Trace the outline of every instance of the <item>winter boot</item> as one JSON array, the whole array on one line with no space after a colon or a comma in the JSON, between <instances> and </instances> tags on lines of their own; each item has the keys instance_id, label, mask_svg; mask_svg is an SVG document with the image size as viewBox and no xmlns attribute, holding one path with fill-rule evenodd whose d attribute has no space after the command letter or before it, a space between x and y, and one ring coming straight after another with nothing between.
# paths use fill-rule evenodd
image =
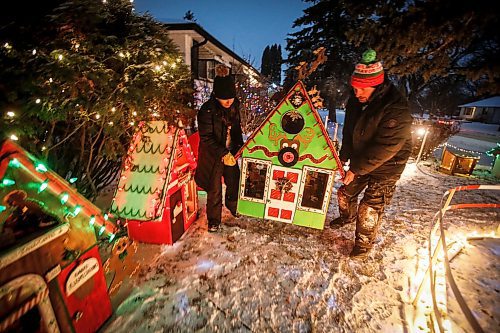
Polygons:
<instances>
[{"instance_id":1,"label":"winter boot","mask_svg":"<svg viewBox=\"0 0 500 333\"><path fill-rule=\"evenodd\" d=\"M215 233L213 232L218 232L220 229L220 225L221 223L217 221L211 220L209 220L208 223L208 232Z\"/></svg>"},{"instance_id":2,"label":"winter boot","mask_svg":"<svg viewBox=\"0 0 500 333\"><path fill-rule=\"evenodd\" d=\"M368 248L360 246L356 244L355 245L350 253L350 257L353 259L363 259L367 258L368 255L371 249L372 248Z\"/></svg>"},{"instance_id":3,"label":"winter boot","mask_svg":"<svg viewBox=\"0 0 500 333\"><path fill-rule=\"evenodd\" d=\"M239 212L238 214L237 211L237 201L230 201L226 200L225 205L229 210L234 218L239 218L240 216Z\"/></svg>"},{"instance_id":4,"label":"winter boot","mask_svg":"<svg viewBox=\"0 0 500 333\"><path fill-rule=\"evenodd\" d=\"M330 227L333 228L338 228L351 223L353 223L357 220L355 218L351 219L346 219L345 217L341 216L339 216L331 221L330 223Z\"/></svg>"},{"instance_id":5,"label":"winter boot","mask_svg":"<svg viewBox=\"0 0 500 333\"><path fill-rule=\"evenodd\" d=\"M361 202L358 211L356 227L355 240L355 245L353 251L355 254L359 252L367 252L373 247L373 243L377 235L378 230L381 220L382 212L381 210L377 210L369 206L365 203Z\"/></svg>"},{"instance_id":6,"label":"winter boot","mask_svg":"<svg viewBox=\"0 0 500 333\"><path fill-rule=\"evenodd\" d=\"M338 207L340 216L330 222L330 227L337 228L356 221L357 201L357 196L353 197L349 197L344 190L342 186L337 193L338 199Z\"/></svg>"}]
</instances>

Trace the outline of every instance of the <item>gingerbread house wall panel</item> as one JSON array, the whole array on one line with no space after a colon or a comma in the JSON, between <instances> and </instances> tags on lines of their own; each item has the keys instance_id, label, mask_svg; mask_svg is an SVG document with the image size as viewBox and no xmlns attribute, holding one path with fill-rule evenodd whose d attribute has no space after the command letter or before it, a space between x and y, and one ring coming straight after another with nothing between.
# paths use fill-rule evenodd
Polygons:
<instances>
[{"instance_id":1,"label":"gingerbread house wall panel","mask_svg":"<svg viewBox=\"0 0 500 333\"><path fill-rule=\"evenodd\" d=\"M9 319L0 325L11 328L30 319L36 327L36 318L48 308L54 312L58 328L64 332L82 332L73 325L68 313L69 304L58 291L57 278L64 268L78 260L96 244L96 237L114 237L114 226L108 222L100 210L82 196L66 181L46 167L37 159L12 142L4 141L0 147L0 265L0 295L11 286L12 281L20 279L47 281L47 287L40 286L46 289L47 297L43 298L37 296L29 300L30 307L10 303L0 296L5 317ZM111 313L103 311L103 316L86 319L95 328L99 328ZM99 299L103 302L110 299L104 284L104 288L89 288L91 292L99 294ZM104 279L102 269L94 276ZM99 263L100 257L96 250L95 257ZM88 311L89 303L82 311ZM19 319L10 321L13 317Z\"/></svg>"},{"instance_id":2,"label":"gingerbread house wall panel","mask_svg":"<svg viewBox=\"0 0 500 333\"><path fill-rule=\"evenodd\" d=\"M64 268L57 278L61 294L65 301L68 313L74 327L77 332L96 332L103 322L111 316L112 310L110 298L102 296L107 295L107 286L104 276L102 263L99 254L97 245L84 254L77 260Z\"/></svg>"},{"instance_id":3,"label":"gingerbread house wall panel","mask_svg":"<svg viewBox=\"0 0 500 333\"><path fill-rule=\"evenodd\" d=\"M333 185L334 173L340 164L338 157L319 116L314 108L302 83L298 82L275 109L271 112L261 126L252 134L238 154L242 159L242 174L239 193L238 210L241 214L321 229L322 230Z\"/></svg>"},{"instance_id":4,"label":"gingerbread house wall panel","mask_svg":"<svg viewBox=\"0 0 500 333\"><path fill-rule=\"evenodd\" d=\"M114 198L111 210L120 217L140 221L147 221L161 218L165 182L169 166L170 166L175 137L175 128L170 126L165 122L158 121L145 124L143 122L134 136L121 173L117 191Z\"/></svg>"},{"instance_id":5,"label":"gingerbread house wall panel","mask_svg":"<svg viewBox=\"0 0 500 333\"><path fill-rule=\"evenodd\" d=\"M122 170L117 191L113 200L111 211L119 217L127 220L129 236L133 239L143 242L161 244L173 244L184 232L196 218L197 202L197 192L192 190L194 182L193 178L196 162L187 137L183 130L170 125L162 120L139 124L139 130L135 134Z\"/></svg>"}]
</instances>

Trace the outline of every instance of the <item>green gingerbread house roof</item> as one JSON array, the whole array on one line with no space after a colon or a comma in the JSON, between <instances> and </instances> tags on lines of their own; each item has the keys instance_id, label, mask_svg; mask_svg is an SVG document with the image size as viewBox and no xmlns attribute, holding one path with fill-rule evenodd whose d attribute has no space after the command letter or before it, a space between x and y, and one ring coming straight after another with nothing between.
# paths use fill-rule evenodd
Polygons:
<instances>
[{"instance_id":1,"label":"green gingerbread house roof","mask_svg":"<svg viewBox=\"0 0 500 333\"><path fill-rule=\"evenodd\" d=\"M330 139L319 114L313 105L302 82L298 81L276 108L270 112L259 128L255 130L238 153L239 156L268 160L277 165L283 165L283 160L279 151L287 147L294 148L297 152L296 159L290 167L299 168L305 165L311 165L320 168L343 171L337 166L341 165L336 151Z\"/></svg>"}]
</instances>

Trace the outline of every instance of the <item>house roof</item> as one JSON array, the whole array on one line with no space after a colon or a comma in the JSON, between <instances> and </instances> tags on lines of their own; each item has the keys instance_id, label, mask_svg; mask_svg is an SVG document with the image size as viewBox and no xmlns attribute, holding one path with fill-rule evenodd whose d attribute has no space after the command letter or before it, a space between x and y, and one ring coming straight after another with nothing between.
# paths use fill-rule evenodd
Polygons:
<instances>
[{"instance_id":1,"label":"house roof","mask_svg":"<svg viewBox=\"0 0 500 333\"><path fill-rule=\"evenodd\" d=\"M164 24L168 30L174 31L185 30L192 30L194 31L211 43L228 54L239 62L249 67L253 70L260 75L260 72L245 60L226 46L205 30L199 25L195 23L189 22L180 23L178 22L164 22Z\"/></svg>"},{"instance_id":2,"label":"house roof","mask_svg":"<svg viewBox=\"0 0 500 333\"><path fill-rule=\"evenodd\" d=\"M477 101L462 105L459 105L459 107L500 107L500 96L496 96L494 97L488 98Z\"/></svg>"},{"instance_id":3,"label":"house roof","mask_svg":"<svg viewBox=\"0 0 500 333\"><path fill-rule=\"evenodd\" d=\"M79 230L85 234L88 232L80 230L80 226L85 226L89 224L98 230L104 227L102 232L106 231L106 234L112 234L116 231L114 225L105 218L103 212L97 207L89 201L64 179L55 172L44 166L42 161L33 156L13 141L7 139L0 142L0 180L7 176L17 180L23 178L23 182L15 183L11 190L21 190L27 192L28 197L41 201L45 201L44 206L58 216L62 218L61 213L73 212L71 216L68 220L71 225L78 225ZM85 238L85 242L95 242L94 232L92 231L92 237ZM2 205L2 192L0 188L0 205ZM4 187L4 191L11 191L10 187ZM63 203L61 200L61 196L67 197ZM45 184L44 190L40 185ZM79 206L77 214L74 212ZM33 185L38 183L39 187Z\"/></svg>"},{"instance_id":4,"label":"house roof","mask_svg":"<svg viewBox=\"0 0 500 333\"><path fill-rule=\"evenodd\" d=\"M151 121L141 123L131 142L121 173L117 190L114 197L111 212L122 218L145 221L154 220L162 216L167 190L171 182L171 173L178 158L177 150L182 150L186 152L187 165L195 168L196 163L190 151L187 138L183 129L172 126L165 121Z\"/></svg>"},{"instance_id":5,"label":"house roof","mask_svg":"<svg viewBox=\"0 0 500 333\"><path fill-rule=\"evenodd\" d=\"M316 156L310 153L310 147L308 152L299 157L299 161L307 158L320 168L326 157L328 160L334 159L339 172L343 177L343 171L335 149L330 139L321 119L312 102L303 83L299 80L283 98L281 102L268 114L266 118L247 140L243 146L238 152L236 156L242 156L245 150L249 150L263 149L265 152L267 147L256 145L256 139L274 131L269 126L276 117L281 118L282 113L284 114L292 110L298 111L302 106L297 109L289 103L294 94L300 90L305 98L305 102L308 106L306 113L306 118L312 117L311 128L314 135L309 139L314 140L320 140L321 136L326 145L320 149L322 156ZM273 153L266 151L266 156L273 158ZM273 140L270 137L265 139L269 142ZM288 137L287 135L283 133L284 137Z\"/></svg>"}]
</instances>

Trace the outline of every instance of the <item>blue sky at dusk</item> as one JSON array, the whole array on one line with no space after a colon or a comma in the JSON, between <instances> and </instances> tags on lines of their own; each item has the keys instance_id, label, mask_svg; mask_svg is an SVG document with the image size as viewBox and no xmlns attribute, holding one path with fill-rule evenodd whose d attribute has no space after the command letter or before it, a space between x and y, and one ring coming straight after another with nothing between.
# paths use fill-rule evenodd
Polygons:
<instances>
[{"instance_id":1,"label":"blue sky at dusk","mask_svg":"<svg viewBox=\"0 0 500 333\"><path fill-rule=\"evenodd\" d=\"M134 6L139 13L148 12L157 19L168 22L180 22L189 9L193 12L197 21L205 30L239 55L251 62L254 67L260 69L262 52L267 45L281 43L284 58L286 58L285 46L287 34L297 30L292 28L293 21L302 16L303 10L309 6L300 0L251 0L247 1L229 0L134 0Z\"/></svg>"}]
</instances>

